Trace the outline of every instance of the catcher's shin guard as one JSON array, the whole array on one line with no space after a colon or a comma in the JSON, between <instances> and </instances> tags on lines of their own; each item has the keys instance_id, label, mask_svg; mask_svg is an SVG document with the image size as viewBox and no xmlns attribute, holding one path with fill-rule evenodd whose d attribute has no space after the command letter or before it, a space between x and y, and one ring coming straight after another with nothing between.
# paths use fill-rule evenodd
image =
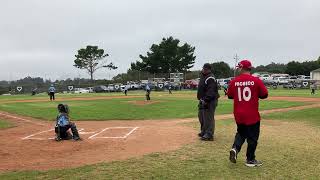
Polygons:
<instances>
[{"instance_id":1,"label":"catcher's shin guard","mask_svg":"<svg viewBox=\"0 0 320 180\"><path fill-rule=\"evenodd\" d=\"M55 132L56 136L55 139L56 141L60 141L61 140L60 129L58 125L56 125L55 128Z\"/></svg>"},{"instance_id":2,"label":"catcher's shin guard","mask_svg":"<svg viewBox=\"0 0 320 180\"><path fill-rule=\"evenodd\" d=\"M75 140L80 140L80 137L77 129L75 124L72 124L71 127L71 129L74 141Z\"/></svg>"}]
</instances>

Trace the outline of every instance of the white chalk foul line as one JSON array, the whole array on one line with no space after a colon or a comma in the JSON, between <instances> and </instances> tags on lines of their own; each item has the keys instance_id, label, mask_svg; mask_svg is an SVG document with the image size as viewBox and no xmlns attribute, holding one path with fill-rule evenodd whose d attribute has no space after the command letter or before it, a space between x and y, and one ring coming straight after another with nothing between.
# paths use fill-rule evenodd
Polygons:
<instances>
[{"instance_id":1,"label":"white chalk foul line","mask_svg":"<svg viewBox=\"0 0 320 180\"><path fill-rule=\"evenodd\" d=\"M111 128L106 128L101 131L100 132L93 135L88 138L89 139L125 139L130 135L136 130L140 127L109 127ZM98 135L102 133L107 130L111 130L109 129L133 129L125 135L123 136L113 136L99 137L95 137Z\"/></svg>"},{"instance_id":2,"label":"white chalk foul line","mask_svg":"<svg viewBox=\"0 0 320 180\"><path fill-rule=\"evenodd\" d=\"M95 132L79 132L79 134L93 134L97 132Z\"/></svg>"},{"instance_id":3,"label":"white chalk foul line","mask_svg":"<svg viewBox=\"0 0 320 180\"><path fill-rule=\"evenodd\" d=\"M139 128L140 127L136 127L133 129L128 133L123 137L126 138Z\"/></svg>"},{"instance_id":4,"label":"white chalk foul line","mask_svg":"<svg viewBox=\"0 0 320 180\"><path fill-rule=\"evenodd\" d=\"M36 133L33 134L25 137L21 139L23 140L30 139L42 140L45 138L31 138L34 136L47 132L53 131L55 129L51 129L49 130L43 131Z\"/></svg>"},{"instance_id":5,"label":"white chalk foul line","mask_svg":"<svg viewBox=\"0 0 320 180\"><path fill-rule=\"evenodd\" d=\"M42 125L43 127L44 124L36 122L26 119L14 116L3 113L0 113L0 115L3 115L7 117L16 119L31 123L39 125Z\"/></svg>"}]
</instances>

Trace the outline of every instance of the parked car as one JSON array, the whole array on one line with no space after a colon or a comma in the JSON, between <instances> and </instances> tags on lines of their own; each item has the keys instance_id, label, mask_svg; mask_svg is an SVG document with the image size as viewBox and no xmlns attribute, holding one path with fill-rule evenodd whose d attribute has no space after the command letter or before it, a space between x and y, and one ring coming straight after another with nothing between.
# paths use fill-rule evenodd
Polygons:
<instances>
[{"instance_id":1,"label":"parked car","mask_svg":"<svg viewBox=\"0 0 320 180\"><path fill-rule=\"evenodd\" d=\"M312 78L310 76L300 75L298 77L299 80L310 80Z\"/></svg>"},{"instance_id":2,"label":"parked car","mask_svg":"<svg viewBox=\"0 0 320 180\"><path fill-rule=\"evenodd\" d=\"M99 86L95 86L93 89L94 92L98 93L109 92L109 90L106 86L100 85Z\"/></svg>"},{"instance_id":3,"label":"parked car","mask_svg":"<svg viewBox=\"0 0 320 180\"><path fill-rule=\"evenodd\" d=\"M76 94L89 93L89 90L84 88L75 88L74 91L75 95Z\"/></svg>"},{"instance_id":4,"label":"parked car","mask_svg":"<svg viewBox=\"0 0 320 180\"><path fill-rule=\"evenodd\" d=\"M289 81L290 80L286 77L275 77L273 80L273 82L280 85L287 84Z\"/></svg>"},{"instance_id":5,"label":"parked car","mask_svg":"<svg viewBox=\"0 0 320 180\"><path fill-rule=\"evenodd\" d=\"M194 89L198 88L198 83L200 83L196 80L186 80L184 84L184 88L187 89Z\"/></svg>"},{"instance_id":6,"label":"parked car","mask_svg":"<svg viewBox=\"0 0 320 180\"><path fill-rule=\"evenodd\" d=\"M295 84L299 82L300 81L297 76L289 76L288 78L288 82L291 83Z\"/></svg>"},{"instance_id":7,"label":"parked car","mask_svg":"<svg viewBox=\"0 0 320 180\"><path fill-rule=\"evenodd\" d=\"M298 77L296 76L291 76L287 79L291 82L293 81L294 82L298 80Z\"/></svg>"},{"instance_id":8,"label":"parked car","mask_svg":"<svg viewBox=\"0 0 320 180\"><path fill-rule=\"evenodd\" d=\"M93 87L88 87L84 89L86 89L90 92L88 93L93 93L94 92Z\"/></svg>"},{"instance_id":9,"label":"parked car","mask_svg":"<svg viewBox=\"0 0 320 180\"><path fill-rule=\"evenodd\" d=\"M275 78L280 77L284 77L288 78L290 76L287 74L272 74L271 77Z\"/></svg>"},{"instance_id":10,"label":"parked car","mask_svg":"<svg viewBox=\"0 0 320 180\"><path fill-rule=\"evenodd\" d=\"M115 88L113 84L109 84L107 87L107 88L109 91L110 92L114 92L115 90Z\"/></svg>"},{"instance_id":11,"label":"parked car","mask_svg":"<svg viewBox=\"0 0 320 180\"><path fill-rule=\"evenodd\" d=\"M310 79L310 76L300 75L298 75L297 78L301 80L308 79Z\"/></svg>"},{"instance_id":12,"label":"parked car","mask_svg":"<svg viewBox=\"0 0 320 180\"><path fill-rule=\"evenodd\" d=\"M263 81L270 81L274 79L268 74L262 74L258 77Z\"/></svg>"}]
</instances>

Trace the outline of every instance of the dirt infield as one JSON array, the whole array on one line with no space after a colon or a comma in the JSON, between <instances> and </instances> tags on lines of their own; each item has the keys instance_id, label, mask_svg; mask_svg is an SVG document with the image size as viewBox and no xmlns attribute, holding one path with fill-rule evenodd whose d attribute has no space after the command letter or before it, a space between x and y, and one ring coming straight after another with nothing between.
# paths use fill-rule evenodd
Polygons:
<instances>
[{"instance_id":1,"label":"dirt infield","mask_svg":"<svg viewBox=\"0 0 320 180\"><path fill-rule=\"evenodd\" d=\"M80 121L76 123L84 141L68 141L56 142L52 139L54 135L53 128L53 122L42 121L28 117L19 116L5 112L0 112L0 118L13 122L16 126L8 129L0 130L0 171L23 170L37 170L60 169L68 167L75 167L102 162L127 159L137 157L156 152L165 152L178 149L184 145L197 141L197 131L193 128L182 124L186 122L196 122L197 118L187 119L165 120L144 120L138 121L134 120L128 121ZM313 102L313 104L296 107L261 111L261 113L284 112L316 107L320 107L320 99L314 98L276 97L272 97L268 100L279 100L309 102ZM216 119L227 119L234 118L232 114L216 116ZM97 98L69 98L73 100L104 99L110 98ZM121 97L109 97L112 98L127 98L123 96ZM27 101L30 102L40 102L38 101Z\"/></svg>"},{"instance_id":2,"label":"dirt infield","mask_svg":"<svg viewBox=\"0 0 320 180\"><path fill-rule=\"evenodd\" d=\"M196 131L192 128L170 121L137 121L85 121L77 122L78 129L83 129L81 132L82 141L67 141L57 142L51 139L54 135L54 131L48 131L53 128L53 123L34 124L37 120L27 118L27 121L0 115L0 117L4 118L15 123L16 127L3 130L0 130L0 159L0 171L17 170L42 170L81 166L83 165L116 160L121 160L136 157L155 152L164 152L177 149L186 144L191 143L196 140ZM138 128L128 136L124 138L133 128ZM26 139L22 139L36 133L36 135ZM97 134L94 138L90 138L94 133ZM124 129L120 127L129 127L129 129ZM47 131L37 135L40 131ZM24 119L24 117L19 118Z\"/></svg>"}]
</instances>

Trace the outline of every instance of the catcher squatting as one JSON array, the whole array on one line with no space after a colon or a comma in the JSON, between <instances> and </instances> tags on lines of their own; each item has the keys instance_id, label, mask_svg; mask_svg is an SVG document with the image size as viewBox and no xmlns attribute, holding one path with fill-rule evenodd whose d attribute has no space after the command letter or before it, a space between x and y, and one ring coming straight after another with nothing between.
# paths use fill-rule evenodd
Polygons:
<instances>
[{"instance_id":1,"label":"catcher squatting","mask_svg":"<svg viewBox=\"0 0 320 180\"><path fill-rule=\"evenodd\" d=\"M57 116L56 120L55 131L56 135L55 140L57 141L64 140L68 140L72 139L76 141L81 139L80 137L76 126L75 123L71 122L69 116L69 109L68 105L64 104L59 104L57 108L59 113ZM69 131L70 128L72 133L72 135Z\"/></svg>"}]
</instances>

